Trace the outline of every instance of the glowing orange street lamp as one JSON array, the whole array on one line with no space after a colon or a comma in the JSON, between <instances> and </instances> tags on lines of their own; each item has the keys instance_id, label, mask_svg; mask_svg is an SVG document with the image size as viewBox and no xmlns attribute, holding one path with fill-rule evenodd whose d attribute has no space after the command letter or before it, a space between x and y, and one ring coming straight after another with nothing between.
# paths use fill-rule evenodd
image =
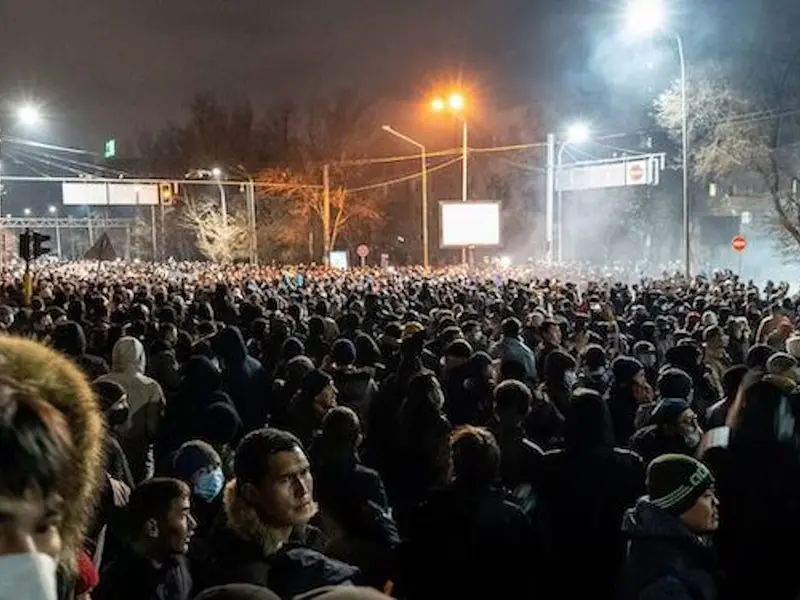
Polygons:
<instances>
[{"instance_id":1,"label":"glowing orange street lamp","mask_svg":"<svg viewBox=\"0 0 800 600\"><path fill-rule=\"evenodd\" d=\"M466 101L464 95L455 91L449 95L446 100L441 97L434 98L431 105L434 112L442 112L447 109L454 113L461 115L462 123L462 202L467 202L468 192L467 186L468 178L468 128L466 119L463 113L466 106ZM462 248L462 263L467 264L467 248Z\"/></svg>"}]
</instances>

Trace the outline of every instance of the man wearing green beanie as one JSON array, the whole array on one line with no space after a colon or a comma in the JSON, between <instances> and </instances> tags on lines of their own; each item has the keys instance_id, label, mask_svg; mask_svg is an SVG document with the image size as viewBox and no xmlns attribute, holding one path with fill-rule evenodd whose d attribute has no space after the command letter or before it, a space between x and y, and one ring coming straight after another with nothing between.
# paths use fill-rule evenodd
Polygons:
<instances>
[{"instance_id":1,"label":"man wearing green beanie","mask_svg":"<svg viewBox=\"0 0 800 600\"><path fill-rule=\"evenodd\" d=\"M630 538L625 583L629 597L639 600L694 599L713 600L717 597L714 566L714 556L710 534L717 529L719 503L715 493L713 476L705 465L691 457L677 454L665 454L653 460L647 470L647 496L640 499L635 507L627 511L623 519L622 530Z\"/></svg>"}]
</instances>

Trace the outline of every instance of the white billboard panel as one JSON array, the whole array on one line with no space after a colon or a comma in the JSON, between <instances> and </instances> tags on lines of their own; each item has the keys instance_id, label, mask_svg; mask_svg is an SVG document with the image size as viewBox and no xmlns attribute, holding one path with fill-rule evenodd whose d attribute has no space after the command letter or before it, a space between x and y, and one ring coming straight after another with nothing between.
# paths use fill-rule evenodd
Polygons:
<instances>
[{"instance_id":1,"label":"white billboard panel","mask_svg":"<svg viewBox=\"0 0 800 600\"><path fill-rule=\"evenodd\" d=\"M576 191L617 187L645 185L658 185L660 181L660 172L664 167L664 159L662 153L633 158L626 158L571 165L556 169L556 191Z\"/></svg>"},{"instance_id":2,"label":"white billboard panel","mask_svg":"<svg viewBox=\"0 0 800 600\"><path fill-rule=\"evenodd\" d=\"M110 205L122 206L149 205L158 205L159 201L158 185L154 184L91 182L63 182L62 187L62 200L64 205L99 205L103 206Z\"/></svg>"},{"instance_id":3,"label":"white billboard panel","mask_svg":"<svg viewBox=\"0 0 800 600\"><path fill-rule=\"evenodd\" d=\"M474 202L442 201L440 205L440 247L491 246L500 246L500 203L489 201Z\"/></svg>"}]
</instances>

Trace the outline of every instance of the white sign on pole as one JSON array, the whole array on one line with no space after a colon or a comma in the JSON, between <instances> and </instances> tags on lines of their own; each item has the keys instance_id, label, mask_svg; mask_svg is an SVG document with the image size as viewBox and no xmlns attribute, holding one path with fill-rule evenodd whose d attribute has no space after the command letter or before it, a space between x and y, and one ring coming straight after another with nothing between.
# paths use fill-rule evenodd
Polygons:
<instances>
[{"instance_id":1,"label":"white sign on pole","mask_svg":"<svg viewBox=\"0 0 800 600\"><path fill-rule=\"evenodd\" d=\"M96 205L103 206L112 205L117 206L158 205L159 201L158 185L154 184L94 182L62 182L62 199L64 205Z\"/></svg>"},{"instance_id":2,"label":"white sign on pole","mask_svg":"<svg viewBox=\"0 0 800 600\"><path fill-rule=\"evenodd\" d=\"M660 173L664 166L664 154L652 154L637 157L576 163L557 169L556 180L556 191L574 191L644 185L658 185L660 181Z\"/></svg>"}]
</instances>

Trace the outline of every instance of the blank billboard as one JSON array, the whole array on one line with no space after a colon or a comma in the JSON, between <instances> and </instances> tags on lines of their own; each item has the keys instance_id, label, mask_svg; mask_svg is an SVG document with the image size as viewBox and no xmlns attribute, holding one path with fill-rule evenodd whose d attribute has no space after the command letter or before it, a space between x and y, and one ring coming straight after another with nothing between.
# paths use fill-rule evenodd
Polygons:
<instances>
[{"instance_id":1,"label":"blank billboard","mask_svg":"<svg viewBox=\"0 0 800 600\"><path fill-rule=\"evenodd\" d=\"M62 187L62 197L64 205L99 205L103 206L112 205L118 206L159 205L159 192L157 184L153 184L94 182L63 182Z\"/></svg>"},{"instance_id":2,"label":"blank billboard","mask_svg":"<svg viewBox=\"0 0 800 600\"><path fill-rule=\"evenodd\" d=\"M491 246L500 246L500 202L473 202L441 201L440 206L440 247Z\"/></svg>"}]
</instances>

